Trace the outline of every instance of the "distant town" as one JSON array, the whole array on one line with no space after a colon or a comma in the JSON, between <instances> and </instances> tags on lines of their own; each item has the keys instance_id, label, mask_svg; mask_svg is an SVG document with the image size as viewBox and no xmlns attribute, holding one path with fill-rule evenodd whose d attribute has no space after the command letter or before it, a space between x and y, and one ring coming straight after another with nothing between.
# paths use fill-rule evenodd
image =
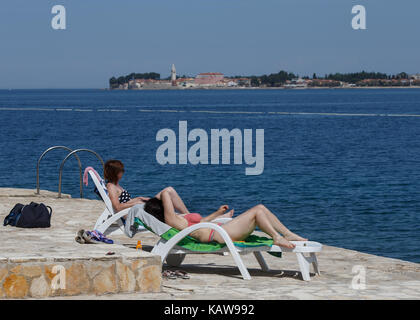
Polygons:
<instances>
[{"instance_id":1,"label":"distant town","mask_svg":"<svg viewBox=\"0 0 420 320\"><path fill-rule=\"evenodd\" d=\"M383 73L373 72L341 73L329 74L322 76L314 74L310 77L307 76L301 77L292 73L284 71L267 75L257 76L226 76L222 73L218 72L212 72L200 73L194 77L186 76L178 76L175 65L172 65L170 77L162 79L159 73L152 72L146 73L132 73L126 76L112 77L109 81L109 88L112 90L130 90L153 89L190 89L245 88L281 88L288 89L321 88L384 87L420 87L420 74L414 74L410 75L404 72L394 75L390 75Z\"/></svg>"}]
</instances>

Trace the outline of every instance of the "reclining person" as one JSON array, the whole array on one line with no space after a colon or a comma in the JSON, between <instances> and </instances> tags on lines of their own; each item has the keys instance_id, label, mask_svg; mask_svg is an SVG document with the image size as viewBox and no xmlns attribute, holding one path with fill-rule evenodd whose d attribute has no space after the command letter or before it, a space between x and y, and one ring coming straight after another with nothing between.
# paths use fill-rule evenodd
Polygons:
<instances>
[{"instance_id":1,"label":"reclining person","mask_svg":"<svg viewBox=\"0 0 420 320\"><path fill-rule=\"evenodd\" d=\"M244 240L258 227L273 239L273 244L288 248L294 248L296 245L289 241L306 241L307 239L303 238L292 232L283 225L274 214L269 211L265 206L260 204L246 211L225 224L219 224L228 234L233 241L240 241ZM201 217L198 213L192 213L176 214L175 209L180 206L179 196L173 196L174 189L165 189L159 193L157 197L147 200L144 206L144 210L159 220L178 230L182 230L194 224L202 222L209 222L221 216L228 209L227 205L222 206L215 212L205 218ZM223 237L213 230L208 228L203 228L194 231L189 235L201 242L210 242L215 241L219 243L224 243ZM228 213L233 214L233 210ZM179 199L173 200L174 197Z\"/></svg>"},{"instance_id":2,"label":"reclining person","mask_svg":"<svg viewBox=\"0 0 420 320\"><path fill-rule=\"evenodd\" d=\"M104 172L104 177L107 183L108 194L114 209L117 212L138 204L145 204L145 211L153 215L161 221L180 231L193 224L201 222L209 222L218 217L233 217L233 210L226 213L228 209L227 205L222 206L215 212L209 216L204 218L200 215L196 213L190 213L183 201L174 188L168 187L159 192L154 198L142 197L131 198L131 195L119 183L122 178L125 171L123 163L118 160L110 160L105 163ZM275 245L291 248L296 246L288 241L303 241L307 240L293 233L282 224L273 213L271 213L264 205L257 205L238 216L231 221L222 226L227 232L233 241L240 241L245 239L254 231L257 226L264 232L271 236ZM191 236L202 242L207 242L216 241L220 243L224 242L221 236L210 229L200 229L193 232ZM283 234L283 238L279 233Z\"/></svg>"}]
</instances>

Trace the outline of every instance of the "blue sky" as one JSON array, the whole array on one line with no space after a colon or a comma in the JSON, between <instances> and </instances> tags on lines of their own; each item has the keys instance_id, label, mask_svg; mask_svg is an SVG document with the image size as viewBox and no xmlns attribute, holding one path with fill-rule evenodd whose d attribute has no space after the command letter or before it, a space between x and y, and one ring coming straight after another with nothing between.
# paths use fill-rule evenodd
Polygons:
<instances>
[{"instance_id":1,"label":"blue sky","mask_svg":"<svg viewBox=\"0 0 420 320\"><path fill-rule=\"evenodd\" d=\"M222 72L228 75L244 75L272 73L282 69L304 75L359 71L363 70L396 73L402 71L413 73L420 72L420 43L417 38L420 33L420 2L412 0L401 1L379 0L146 0L0 0L0 88L106 88L109 77L134 72L159 72L164 77L169 75L171 63L175 63L179 74L195 75L200 72ZM65 5L67 12L67 30L59 31L51 29L51 8L56 4ZM357 4L365 5L367 12L367 30L356 31L351 28L351 8Z\"/></svg>"}]
</instances>

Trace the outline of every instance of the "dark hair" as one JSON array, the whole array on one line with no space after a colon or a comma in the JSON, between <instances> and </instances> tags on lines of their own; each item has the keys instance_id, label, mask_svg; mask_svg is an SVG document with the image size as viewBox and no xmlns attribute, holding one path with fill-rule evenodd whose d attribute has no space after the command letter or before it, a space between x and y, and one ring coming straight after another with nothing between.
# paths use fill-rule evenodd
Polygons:
<instances>
[{"instance_id":1,"label":"dark hair","mask_svg":"<svg viewBox=\"0 0 420 320\"><path fill-rule=\"evenodd\" d=\"M165 222L164 217L164 209L162 201L156 198L152 198L145 202L144 209L145 211L153 216L162 222Z\"/></svg>"},{"instance_id":2,"label":"dark hair","mask_svg":"<svg viewBox=\"0 0 420 320\"><path fill-rule=\"evenodd\" d=\"M104 168L104 177L107 182L110 182L116 184L118 181L118 174L125 171L124 168L124 164L119 160L109 160L105 163Z\"/></svg>"}]
</instances>

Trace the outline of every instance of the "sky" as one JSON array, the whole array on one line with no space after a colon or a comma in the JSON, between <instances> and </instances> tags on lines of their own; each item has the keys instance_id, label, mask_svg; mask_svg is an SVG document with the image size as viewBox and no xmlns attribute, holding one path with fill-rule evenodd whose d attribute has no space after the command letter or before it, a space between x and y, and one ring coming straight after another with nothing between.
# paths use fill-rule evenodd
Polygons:
<instances>
[{"instance_id":1,"label":"sky","mask_svg":"<svg viewBox=\"0 0 420 320\"><path fill-rule=\"evenodd\" d=\"M56 0L0 0L0 89L45 88L106 88L110 77L128 74L132 72L159 72L163 78L169 76L171 64L175 63L178 74L194 76L201 72L221 72L227 75L257 75L273 73L284 70L301 75L299 76L340 72L374 71L390 73L420 73L420 23L420 0L392 1L388 0ZM351 26L353 16L351 10L354 5L364 5L367 12L367 30L353 30ZM66 30L55 30L51 27L52 7L58 4L66 8Z\"/></svg>"}]
</instances>

